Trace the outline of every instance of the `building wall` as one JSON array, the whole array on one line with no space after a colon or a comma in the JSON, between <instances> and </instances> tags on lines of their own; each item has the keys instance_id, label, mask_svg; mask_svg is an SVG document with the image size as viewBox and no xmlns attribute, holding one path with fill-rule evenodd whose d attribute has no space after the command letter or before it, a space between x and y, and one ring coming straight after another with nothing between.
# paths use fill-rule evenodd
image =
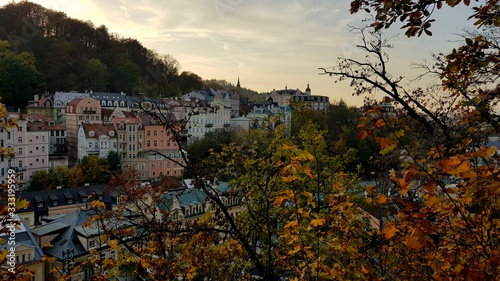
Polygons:
<instances>
[{"instance_id":1,"label":"building wall","mask_svg":"<svg viewBox=\"0 0 500 281\"><path fill-rule=\"evenodd\" d=\"M78 159L78 139L77 135L80 124L85 122L93 124L96 123L101 124L101 107L100 103L96 100L91 98L83 98L76 102L70 102L66 107L66 128L67 140L69 152L69 157L73 159Z\"/></svg>"}]
</instances>

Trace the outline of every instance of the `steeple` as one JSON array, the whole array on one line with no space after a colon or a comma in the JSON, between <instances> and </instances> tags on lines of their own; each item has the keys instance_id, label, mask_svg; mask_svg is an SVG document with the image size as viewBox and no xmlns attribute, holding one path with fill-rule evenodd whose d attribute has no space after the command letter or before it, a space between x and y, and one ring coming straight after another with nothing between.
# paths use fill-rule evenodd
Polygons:
<instances>
[{"instance_id":1,"label":"steeple","mask_svg":"<svg viewBox=\"0 0 500 281\"><path fill-rule=\"evenodd\" d=\"M309 82L308 81L307 87L305 91L306 96L307 95L310 95L311 94L311 90L309 86Z\"/></svg>"},{"instance_id":2,"label":"steeple","mask_svg":"<svg viewBox=\"0 0 500 281\"><path fill-rule=\"evenodd\" d=\"M238 75L238 78L236 87L236 91L239 95L241 89L240 80Z\"/></svg>"}]
</instances>

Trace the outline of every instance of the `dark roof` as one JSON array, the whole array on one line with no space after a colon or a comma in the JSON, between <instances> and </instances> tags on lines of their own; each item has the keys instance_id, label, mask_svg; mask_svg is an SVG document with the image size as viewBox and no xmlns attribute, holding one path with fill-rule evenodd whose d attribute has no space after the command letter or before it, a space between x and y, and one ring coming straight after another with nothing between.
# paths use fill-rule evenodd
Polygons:
<instances>
[{"instance_id":1,"label":"dark roof","mask_svg":"<svg viewBox=\"0 0 500 281\"><path fill-rule=\"evenodd\" d=\"M18 196L20 199L24 199L30 202L30 206L26 209L18 210L19 213L33 211L35 212L35 225L39 224L38 216L41 214L43 216L48 215L40 212L46 212L48 206L52 206L52 201L58 201L58 206L84 203L98 198L92 197L88 199L89 195L95 194L97 196L103 195L102 200L110 209L112 201L110 195L104 192L106 185L96 185L94 186L87 186L72 188L59 189L20 193ZM38 203L44 203L39 208Z\"/></svg>"},{"instance_id":2,"label":"dark roof","mask_svg":"<svg viewBox=\"0 0 500 281\"><path fill-rule=\"evenodd\" d=\"M92 216L96 215L95 210L80 210L50 220L48 223L32 229L33 234L40 237L57 233L58 235L53 239L50 242L52 246L45 248L45 253L55 257L61 260L65 258L63 252L69 249L74 251L72 253L74 257L85 256L90 252L85 249L86 248L78 237L83 237L87 238L99 235L101 232L99 228L95 227L95 222L90 226L84 225ZM130 225L129 223L108 222L110 224L126 227Z\"/></svg>"},{"instance_id":3,"label":"dark roof","mask_svg":"<svg viewBox=\"0 0 500 281\"><path fill-rule=\"evenodd\" d=\"M30 230L25 226L23 222L15 229L15 243L16 241L15 247L22 245L28 246L29 247L33 247L35 255L33 260L26 262L37 261L41 261L44 254L38 243L37 243ZM0 245L0 251L5 248L10 246L6 243ZM9 234L7 233L0 236L0 238L6 240L5 236ZM20 221L19 217L16 218Z\"/></svg>"}]
</instances>

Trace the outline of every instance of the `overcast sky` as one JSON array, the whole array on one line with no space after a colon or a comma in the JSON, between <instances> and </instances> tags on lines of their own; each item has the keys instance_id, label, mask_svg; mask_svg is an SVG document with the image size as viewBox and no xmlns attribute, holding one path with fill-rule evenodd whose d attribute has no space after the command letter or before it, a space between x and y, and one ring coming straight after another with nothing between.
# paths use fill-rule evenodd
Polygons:
<instances>
[{"instance_id":1,"label":"overcast sky","mask_svg":"<svg viewBox=\"0 0 500 281\"><path fill-rule=\"evenodd\" d=\"M362 56L354 47L360 39L348 32L348 25L361 26L366 14L349 15L350 0L299 0L295 1L277 0L270 1L258 0L32 0L46 7L64 12L70 17L92 21L96 26L105 25L110 32L138 39L144 46L162 54L171 54L179 61L182 71L191 71L206 79L224 79L235 84L239 76L242 86L261 92L267 92L285 87L304 90L309 81L313 94L329 96L332 102L343 99L350 105L362 105L363 97L353 97L348 82L334 85L334 78L318 75L318 67L328 67L334 65L338 56ZM470 14L466 8L446 9L441 15L436 15L438 21L432 29L434 36L430 38L406 38L403 31L393 28L388 31L388 35L401 34L393 39L394 48L389 51L391 57L390 66L395 75L404 75L410 79L418 73L410 70L411 63L431 58L430 54L440 51L446 51L457 44L449 41L459 39L455 34L468 24L464 19ZM1 6L13 0L0 0Z\"/></svg>"}]
</instances>

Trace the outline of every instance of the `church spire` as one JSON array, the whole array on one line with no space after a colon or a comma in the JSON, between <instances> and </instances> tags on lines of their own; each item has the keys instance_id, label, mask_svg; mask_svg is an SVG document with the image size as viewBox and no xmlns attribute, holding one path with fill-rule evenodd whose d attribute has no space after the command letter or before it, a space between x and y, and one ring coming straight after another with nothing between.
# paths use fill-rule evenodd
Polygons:
<instances>
[{"instance_id":1,"label":"church spire","mask_svg":"<svg viewBox=\"0 0 500 281\"><path fill-rule=\"evenodd\" d=\"M240 90L241 88L239 76L238 77L236 88L237 93L240 93Z\"/></svg>"}]
</instances>

